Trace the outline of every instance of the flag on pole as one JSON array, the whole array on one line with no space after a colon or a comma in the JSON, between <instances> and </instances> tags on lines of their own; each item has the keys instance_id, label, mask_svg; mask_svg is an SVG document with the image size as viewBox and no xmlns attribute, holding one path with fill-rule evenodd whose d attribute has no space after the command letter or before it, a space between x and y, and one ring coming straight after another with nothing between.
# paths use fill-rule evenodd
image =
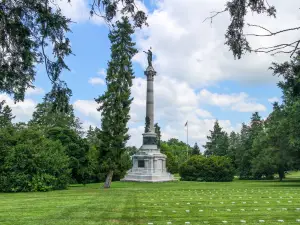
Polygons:
<instances>
[{"instance_id":1,"label":"flag on pole","mask_svg":"<svg viewBox=\"0 0 300 225\"><path fill-rule=\"evenodd\" d=\"M185 124L186 127L188 123L188 120Z\"/></svg>"}]
</instances>

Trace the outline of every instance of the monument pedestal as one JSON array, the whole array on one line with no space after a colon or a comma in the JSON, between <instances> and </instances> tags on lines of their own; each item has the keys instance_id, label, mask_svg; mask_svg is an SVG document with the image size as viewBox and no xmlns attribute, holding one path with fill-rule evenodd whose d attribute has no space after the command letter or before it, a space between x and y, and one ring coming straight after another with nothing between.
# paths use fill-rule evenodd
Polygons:
<instances>
[{"instance_id":1,"label":"monument pedestal","mask_svg":"<svg viewBox=\"0 0 300 225\"><path fill-rule=\"evenodd\" d=\"M143 146L139 149L138 153L132 156L133 165L132 169L128 171L127 175L120 181L126 181L147 182L165 182L174 180L173 176L167 172L166 165L166 155L162 154L157 147L156 142L156 134L151 132L143 134Z\"/></svg>"}]
</instances>

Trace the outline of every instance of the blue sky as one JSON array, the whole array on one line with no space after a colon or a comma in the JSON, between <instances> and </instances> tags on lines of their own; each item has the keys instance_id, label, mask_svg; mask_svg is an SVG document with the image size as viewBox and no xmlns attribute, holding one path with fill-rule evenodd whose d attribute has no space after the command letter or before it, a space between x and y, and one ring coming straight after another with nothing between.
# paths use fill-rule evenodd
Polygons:
<instances>
[{"instance_id":1,"label":"blue sky","mask_svg":"<svg viewBox=\"0 0 300 225\"><path fill-rule=\"evenodd\" d=\"M155 79L155 120L161 125L164 139L174 137L186 141L186 132L184 126L185 121L189 120L190 145L196 142L204 144L208 133L217 118L226 131L239 130L242 122L249 122L252 112L259 111L260 115L265 118L272 110L272 100L281 98L281 92L276 85L278 78L274 77L268 69L272 61L279 61L288 60L286 56L273 57L265 54L253 55L247 55L241 60L234 60L232 54L224 44L224 32L229 21L227 15L222 15L211 24L202 22L209 12L222 7L225 0L185 0L160 0L139 2L138 6L148 12L148 22L150 26L137 31L134 36L139 52L133 59L134 70L136 78L132 90L132 94L135 99L132 106L130 128L131 139L128 144L141 146L144 119L145 115L145 103L146 85L143 71L146 66L146 56L142 51L152 46L154 54L154 66L157 71L158 75ZM62 77L73 91L72 101L76 114L83 123L84 128L90 126L100 126L100 113L95 110L96 105L93 99L104 92L106 88L104 82L107 63L110 58L110 43L108 37L108 27L98 18L89 19L88 12L88 3L84 0L72 0L72 6L61 4L63 13L77 22L71 25L72 33L68 33L74 56L69 56L66 61L71 70L62 72ZM43 66L38 66L38 72L35 83L37 91L29 91L25 102L12 107L19 120L28 120L34 107L51 88ZM264 17L259 18L259 23L275 29L285 25L286 19L291 19L291 10L295 8L297 4L292 3L287 6L276 0L281 10L280 22L275 23ZM251 44L258 46L265 46L270 42L275 43L290 37L280 37L276 39L251 40ZM248 17L249 21L258 22L256 17ZM0 98L6 98L10 103L10 97L2 94Z\"/></svg>"}]
</instances>

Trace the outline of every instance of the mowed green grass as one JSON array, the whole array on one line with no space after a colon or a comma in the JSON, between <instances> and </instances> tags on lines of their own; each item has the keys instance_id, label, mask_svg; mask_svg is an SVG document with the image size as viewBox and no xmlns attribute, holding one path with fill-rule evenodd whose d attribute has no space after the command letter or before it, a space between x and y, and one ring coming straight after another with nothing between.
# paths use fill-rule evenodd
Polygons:
<instances>
[{"instance_id":1,"label":"mowed green grass","mask_svg":"<svg viewBox=\"0 0 300 225\"><path fill-rule=\"evenodd\" d=\"M66 224L139 224L176 224L180 225L189 224L300 224L300 182L299 173L290 175L290 179L281 183L277 181L237 181L226 183L172 182L168 183L132 183L114 182L111 189L104 190L97 184L71 186L69 190L40 193L0 193L0 225L10 224L35 225L51 224L55 225Z\"/></svg>"}]
</instances>

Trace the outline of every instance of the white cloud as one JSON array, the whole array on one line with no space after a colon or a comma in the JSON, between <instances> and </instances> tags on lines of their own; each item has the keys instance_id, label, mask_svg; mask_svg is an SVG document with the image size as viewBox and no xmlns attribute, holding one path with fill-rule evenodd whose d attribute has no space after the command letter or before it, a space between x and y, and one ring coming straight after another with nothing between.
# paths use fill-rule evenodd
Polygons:
<instances>
[{"instance_id":1,"label":"white cloud","mask_svg":"<svg viewBox=\"0 0 300 225\"><path fill-rule=\"evenodd\" d=\"M15 117L16 116L13 122L26 122L32 118L32 115L35 110L35 105L36 107L37 103L31 99L26 98L23 102L19 102L15 104L13 99L7 95L5 94L0 94L0 101L5 100L7 105L12 109L12 113Z\"/></svg>"},{"instance_id":2,"label":"white cloud","mask_svg":"<svg viewBox=\"0 0 300 225\"><path fill-rule=\"evenodd\" d=\"M105 83L105 82L102 78L98 77L93 77L89 79L88 82L89 83L93 85L99 85L97 84L104 85Z\"/></svg>"},{"instance_id":3,"label":"white cloud","mask_svg":"<svg viewBox=\"0 0 300 225\"><path fill-rule=\"evenodd\" d=\"M276 97L271 97L273 98L269 98L268 100L270 103L279 102L280 100L280 99Z\"/></svg>"},{"instance_id":4,"label":"white cloud","mask_svg":"<svg viewBox=\"0 0 300 225\"><path fill-rule=\"evenodd\" d=\"M152 46L154 55L154 66L160 74L164 74L169 77L174 77L181 81L187 82L194 88L205 85L210 85L223 80L233 80L249 84L265 83L269 82L274 83L278 78L271 75L271 73L268 69L272 61L281 61L289 57L285 55L274 57L267 54L249 54L240 60L234 60L232 53L228 51L228 46L224 45L226 30L230 22L228 13L221 14L214 19L211 25L209 21L201 23L211 12L221 10L224 6L227 0L165 0L163 1L157 1L157 8L148 17L149 27L145 28L137 33L137 45L140 50L139 54L135 56L134 60L138 62L144 67L146 66L146 58L141 50L145 50ZM266 16L254 15L250 13L247 17L247 22L261 25L273 30L278 30L287 26L292 27L297 24L297 19L299 3L295 1L287 3L280 0L275 0L272 2L277 8L277 19L270 18ZM292 40L297 37L297 32L279 35L274 37L258 38L250 38L251 46L267 46ZM254 28L246 28L246 32L252 32ZM260 32L255 29L255 32Z\"/></svg>"},{"instance_id":5,"label":"white cloud","mask_svg":"<svg viewBox=\"0 0 300 225\"><path fill-rule=\"evenodd\" d=\"M200 102L211 105L218 106L222 108L228 108L235 111L241 112L245 112L266 111L266 107L263 105L259 103L257 103L253 100L249 98L248 94L247 94L243 92L236 94L237 93L228 94L224 94L212 93L209 91L205 89L204 89L199 92L198 97L200 101Z\"/></svg>"},{"instance_id":6,"label":"white cloud","mask_svg":"<svg viewBox=\"0 0 300 225\"><path fill-rule=\"evenodd\" d=\"M39 87L34 87L36 88L30 88L26 90L26 94L27 96L34 95L40 95L45 93L44 89L43 89Z\"/></svg>"},{"instance_id":7,"label":"white cloud","mask_svg":"<svg viewBox=\"0 0 300 225\"><path fill-rule=\"evenodd\" d=\"M79 117L82 118L83 115L84 116L91 122L89 123L99 124L101 120L101 114L97 109L99 106L95 101L91 100L76 100L73 104L73 106L75 110L76 113L79 113ZM81 114L82 116L80 116ZM84 119L83 120L84 122Z\"/></svg>"},{"instance_id":8,"label":"white cloud","mask_svg":"<svg viewBox=\"0 0 300 225\"><path fill-rule=\"evenodd\" d=\"M199 95L188 83L177 80L173 78L168 78L162 75L158 75L155 79L154 84L155 112L154 110L155 120L161 126L162 138L163 140L167 140L172 137L185 141L186 139L186 129L184 125L187 120L189 121L189 144L193 145L196 142L201 145L205 143L206 138L216 119L210 112L200 107L203 103L201 97L199 100ZM131 119L129 124L131 137L129 144L133 144L139 147L141 143L145 116L146 90L146 79L140 78L135 78L133 82L132 95L134 98L130 111ZM230 120L219 120L220 124L227 131L237 130L239 125L235 125L231 124ZM247 95L243 94L239 99L235 101L225 100L229 103L222 103L230 108L231 107L242 103L247 100ZM214 96L216 94L205 91ZM210 101L209 97L207 100Z\"/></svg>"},{"instance_id":9,"label":"white cloud","mask_svg":"<svg viewBox=\"0 0 300 225\"><path fill-rule=\"evenodd\" d=\"M98 70L97 74L104 77L106 76L106 70L103 68L102 68Z\"/></svg>"},{"instance_id":10,"label":"white cloud","mask_svg":"<svg viewBox=\"0 0 300 225\"><path fill-rule=\"evenodd\" d=\"M81 23L89 21L95 24L101 25L105 24L104 20L100 17L95 15L91 17L90 12L90 6L86 0L71 0L70 2L66 1L56 1L56 2L62 11L62 14L68 18L69 18L74 22Z\"/></svg>"}]
</instances>

